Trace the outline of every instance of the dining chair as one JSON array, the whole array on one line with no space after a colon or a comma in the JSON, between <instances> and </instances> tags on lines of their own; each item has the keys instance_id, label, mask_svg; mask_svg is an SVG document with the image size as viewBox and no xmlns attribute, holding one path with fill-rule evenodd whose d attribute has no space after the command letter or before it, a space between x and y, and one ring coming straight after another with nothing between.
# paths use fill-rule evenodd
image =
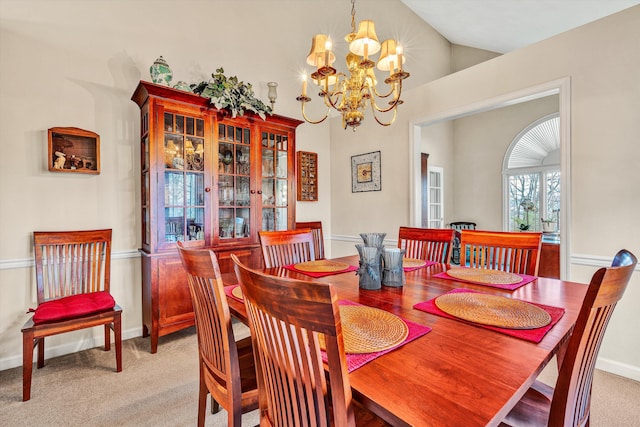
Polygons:
<instances>
[{"instance_id":1,"label":"dining chair","mask_svg":"<svg viewBox=\"0 0 640 427\"><path fill-rule=\"evenodd\" d=\"M452 222L448 225L454 230L454 239L452 253L452 263L456 264L460 264L460 230L475 230L477 225L475 222L463 221L458 221L456 222Z\"/></svg>"},{"instance_id":2,"label":"dining chair","mask_svg":"<svg viewBox=\"0 0 640 427\"><path fill-rule=\"evenodd\" d=\"M387 425L384 421L353 401L348 373L337 294L331 284L298 280L268 275L245 266L232 254L235 271L243 293L255 353L259 395L260 426L350 426L361 425L365 426ZM323 363L320 340L326 353L326 369Z\"/></svg>"},{"instance_id":3,"label":"dining chair","mask_svg":"<svg viewBox=\"0 0 640 427\"><path fill-rule=\"evenodd\" d=\"M499 270L513 273L537 276L539 264L542 233L538 232L509 232L474 230L462 230L460 241L460 265L476 268L485 268Z\"/></svg>"},{"instance_id":4,"label":"dining chair","mask_svg":"<svg viewBox=\"0 0 640 427\"><path fill-rule=\"evenodd\" d=\"M637 263L637 258L627 250L621 250L616 254L611 267L601 268L593 274L560 366L555 388L536 380L503 421L502 426L589 426L591 391L595 362L610 318L618 302L622 297Z\"/></svg>"},{"instance_id":5,"label":"dining chair","mask_svg":"<svg viewBox=\"0 0 640 427\"><path fill-rule=\"evenodd\" d=\"M199 370L198 427L204 426L205 418L207 394L211 395L211 413L218 412L221 405L228 413L228 426L241 427L241 414L258 409L258 396L255 364L250 336L236 342L230 313L216 255L212 250L187 248L182 242L177 242L178 251L183 265L187 273L187 279L193 305L198 344Z\"/></svg>"},{"instance_id":6,"label":"dining chair","mask_svg":"<svg viewBox=\"0 0 640 427\"><path fill-rule=\"evenodd\" d=\"M295 222L295 230L308 229L312 231L314 239L314 250L316 259L325 259L324 246L324 242L322 226L322 221L309 221L307 222Z\"/></svg>"},{"instance_id":7,"label":"dining chair","mask_svg":"<svg viewBox=\"0 0 640 427\"><path fill-rule=\"evenodd\" d=\"M406 250L405 257L448 264L451 262L454 235L455 233L453 229L414 228L401 226L399 229L398 248Z\"/></svg>"},{"instance_id":8,"label":"dining chair","mask_svg":"<svg viewBox=\"0 0 640 427\"><path fill-rule=\"evenodd\" d=\"M269 268L282 266L315 260L314 241L313 234L310 229L304 229L302 230L266 231L259 231L259 236L265 268Z\"/></svg>"},{"instance_id":9,"label":"dining chair","mask_svg":"<svg viewBox=\"0 0 640 427\"><path fill-rule=\"evenodd\" d=\"M33 359L33 350L38 347L37 368L44 367L45 337L97 326L104 326L104 350L109 351L111 347L111 330L113 330L117 373L122 371L121 315L123 310L116 303L110 291L111 245L112 229L96 230L40 232L33 232L37 296L37 306L32 317L25 323L21 330L23 338L23 401L28 401L31 396L31 390Z\"/></svg>"}]
</instances>

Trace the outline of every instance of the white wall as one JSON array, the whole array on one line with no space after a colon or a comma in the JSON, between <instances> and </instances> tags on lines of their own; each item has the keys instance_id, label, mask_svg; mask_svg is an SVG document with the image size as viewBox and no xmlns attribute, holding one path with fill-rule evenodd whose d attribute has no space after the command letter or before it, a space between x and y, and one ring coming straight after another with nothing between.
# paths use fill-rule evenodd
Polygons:
<instances>
[{"instance_id":1,"label":"white wall","mask_svg":"<svg viewBox=\"0 0 640 427\"><path fill-rule=\"evenodd\" d=\"M347 51L342 37L350 31L351 5L346 0L215 0L107 0L0 0L0 143L6 156L0 171L0 370L21 365L21 327L29 316L24 313L36 302L32 263L32 231L113 227L112 291L123 309L123 330L125 338L141 335L140 247L139 128L139 110L130 98L140 79L149 80L149 67L160 54L166 59L174 72L174 81L183 80L193 84L209 78L216 68L224 67L226 74L252 84L257 97L267 102L267 81L277 81L276 113L301 119L300 105L294 98L300 93L300 77L313 34L327 31L333 36L338 59ZM438 35L398 0L369 0L356 6L356 20L375 18L379 37L406 37L405 28L411 28L411 39L402 41L414 75L407 83L414 88L430 79L429 46L421 41ZM101 175L58 174L47 171L47 128L59 126L73 126L97 132L101 138ZM331 237L331 189L333 172L330 153L330 125L303 124L297 130L297 149L319 153L319 202L297 202L298 220L323 220L326 238ZM47 357L99 345L103 333L96 329L54 337L47 343Z\"/></svg>"},{"instance_id":2,"label":"white wall","mask_svg":"<svg viewBox=\"0 0 640 427\"><path fill-rule=\"evenodd\" d=\"M640 121L637 116L640 109L640 47L640 5L614 15L433 81L408 93L393 134L393 141L389 141L388 131L367 132L363 141L354 139L350 132L341 134L332 126L332 164L348 168L348 152L333 147L366 145L361 151L382 150L383 172L387 161L387 173L383 173L382 193L367 193L366 204L368 211L362 212L358 210L365 198L351 199L351 203L343 203L338 217L333 209L334 232L338 227L337 219L344 225L339 232L345 236L355 236L362 231L384 231L397 234L397 223L409 221L409 206L403 189L409 186L407 147L409 143L409 123L430 116L566 77L571 78L571 134L572 206L570 254L572 281L587 282L598 267L609 264L614 254L622 247L640 255L640 199L635 184L640 182ZM640 343L636 329L640 321L640 273L636 272L623 299L614 313L600 353L599 367L640 381ZM334 176L344 176L346 171L337 171ZM334 193L334 204L342 194ZM365 217L359 223L357 215Z\"/></svg>"}]
</instances>

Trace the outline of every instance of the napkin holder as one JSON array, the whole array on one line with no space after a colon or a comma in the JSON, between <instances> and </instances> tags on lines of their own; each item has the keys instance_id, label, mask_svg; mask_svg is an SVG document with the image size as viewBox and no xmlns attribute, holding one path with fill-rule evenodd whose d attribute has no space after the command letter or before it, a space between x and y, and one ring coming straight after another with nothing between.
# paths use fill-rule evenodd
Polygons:
<instances>
[{"instance_id":1,"label":"napkin holder","mask_svg":"<svg viewBox=\"0 0 640 427\"><path fill-rule=\"evenodd\" d=\"M391 287L401 287L405 284L406 279L403 267L403 258L406 251L405 249L395 248L383 248L382 255L383 262L382 283L383 285Z\"/></svg>"}]
</instances>

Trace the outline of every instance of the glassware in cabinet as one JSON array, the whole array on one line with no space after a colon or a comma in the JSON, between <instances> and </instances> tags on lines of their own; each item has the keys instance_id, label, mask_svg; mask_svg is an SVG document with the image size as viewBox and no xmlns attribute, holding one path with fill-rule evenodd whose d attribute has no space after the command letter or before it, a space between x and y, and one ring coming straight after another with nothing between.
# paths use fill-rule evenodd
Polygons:
<instances>
[{"instance_id":1,"label":"glassware in cabinet","mask_svg":"<svg viewBox=\"0 0 640 427\"><path fill-rule=\"evenodd\" d=\"M176 113L165 111L163 127L164 133L164 237L163 242L168 243L189 240L204 240L205 216L205 189L204 156L205 139L204 130L204 119Z\"/></svg>"},{"instance_id":2,"label":"glassware in cabinet","mask_svg":"<svg viewBox=\"0 0 640 427\"><path fill-rule=\"evenodd\" d=\"M251 236L251 181L252 177L251 170L251 129L248 124L235 125L222 122L218 124L218 221L219 225L218 234L220 241L248 238Z\"/></svg>"}]
</instances>

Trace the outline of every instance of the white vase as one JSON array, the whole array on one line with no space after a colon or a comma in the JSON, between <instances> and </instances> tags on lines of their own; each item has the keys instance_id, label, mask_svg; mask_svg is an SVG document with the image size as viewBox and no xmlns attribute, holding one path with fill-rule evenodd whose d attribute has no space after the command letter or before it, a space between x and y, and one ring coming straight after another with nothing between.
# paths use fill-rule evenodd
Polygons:
<instances>
[{"instance_id":1,"label":"white vase","mask_svg":"<svg viewBox=\"0 0 640 427\"><path fill-rule=\"evenodd\" d=\"M542 228L543 232L555 232L556 230L556 223L554 222L542 222Z\"/></svg>"}]
</instances>

